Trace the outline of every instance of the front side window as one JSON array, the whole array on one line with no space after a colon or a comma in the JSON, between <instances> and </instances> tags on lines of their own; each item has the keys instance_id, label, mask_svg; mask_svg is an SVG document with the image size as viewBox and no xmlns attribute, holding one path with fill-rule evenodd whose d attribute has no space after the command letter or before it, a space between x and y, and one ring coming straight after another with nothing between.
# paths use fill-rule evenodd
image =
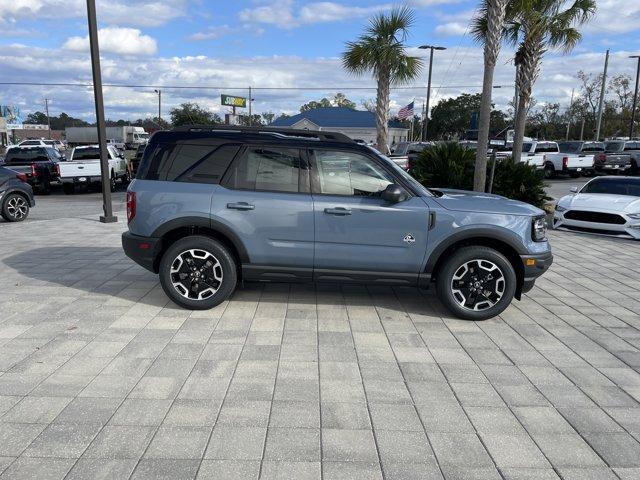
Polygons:
<instances>
[{"instance_id":1,"label":"front side window","mask_svg":"<svg viewBox=\"0 0 640 480\"><path fill-rule=\"evenodd\" d=\"M299 193L299 180L301 165L300 151L296 149L263 147L249 147L232 166L225 183L228 188L246 190L257 190Z\"/></svg>"},{"instance_id":2,"label":"front side window","mask_svg":"<svg viewBox=\"0 0 640 480\"><path fill-rule=\"evenodd\" d=\"M368 157L354 152L321 150L315 150L315 156L318 179L319 193L334 195L363 196L369 197L378 196L390 184L394 183L393 178L381 167Z\"/></svg>"}]
</instances>

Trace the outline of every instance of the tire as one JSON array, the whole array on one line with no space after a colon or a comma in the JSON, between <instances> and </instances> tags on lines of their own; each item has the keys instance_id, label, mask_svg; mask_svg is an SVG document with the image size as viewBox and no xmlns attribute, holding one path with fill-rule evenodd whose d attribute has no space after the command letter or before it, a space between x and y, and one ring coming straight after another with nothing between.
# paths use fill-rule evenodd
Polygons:
<instances>
[{"instance_id":1,"label":"tire","mask_svg":"<svg viewBox=\"0 0 640 480\"><path fill-rule=\"evenodd\" d=\"M63 183L63 190L64 194L69 195L71 195L75 193L75 186L71 183Z\"/></svg>"},{"instance_id":2,"label":"tire","mask_svg":"<svg viewBox=\"0 0 640 480\"><path fill-rule=\"evenodd\" d=\"M553 165L547 164L544 169L544 178L547 179L551 179L555 178L556 174L556 173L555 169Z\"/></svg>"},{"instance_id":3,"label":"tire","mask_svg":"<svg viewBox=\"0 0 640 480\"><path fill-rule=\"evenodd\" d=\"M489 319L502 313L510 304L515 294L517 283L517 278L513 267L507 258L499 252L491 248L482 246L471 246L461 248L453 253L444 263L437 273L436 286L439 299L449 311L459 318L476 321ZM480 298L468 289L478 287L478 282L473 286L469 287L469 282L476 276L481 286L484 279L487 291L493 291L486 298L482 292ZM472 300L474 294L477 299L474 303ZM478 271L480 275L473 275Z\"/></svg>"},{"instance_id":4,"label":"tire","mask_svg":"<svg viewBox=\"0 0 640 480\"><path fill-rule=\"evenodd\" d=\"M233 256L226 247L217 241L209 237L196 235L183 238L177 241L169 247L163 255L159 267L159 275L161 286L169 298L178 305L188 309L201 310L213 308L228 298L234 292L237 282L237 266ZM190 290L194 284L192 279L203 278L202 273L208 272L210 267L214 276L208 275L204 286L195 284L198 290ZM183 284L179 275L197 275L199 276L185 279ZM189 269L189 259L194 261L196 270ZM205 266L207 261L215 263L211 266Z\"/></svg>"},{"instance_id":5,"label":"tire","mask_svg":"<svg viewBox=\"0 0 640 480\"><path fill-rule=\"evenodd\" d=\"M11 193L4 198L1 209L1 214L4 219L9 222L19 222L25 220L28 216L30 209L27 199L22 195L15 193Z\"/></svg>"}]
</instances>

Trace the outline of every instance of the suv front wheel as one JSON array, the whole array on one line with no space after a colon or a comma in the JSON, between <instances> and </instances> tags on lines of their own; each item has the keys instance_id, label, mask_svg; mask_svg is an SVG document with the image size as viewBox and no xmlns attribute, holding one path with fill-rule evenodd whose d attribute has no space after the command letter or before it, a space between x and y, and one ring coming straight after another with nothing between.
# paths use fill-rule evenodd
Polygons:
<instances>
[{"instance_id":1,"label":"suv front wheel","mask_svg":"<svg viewBox=\"0 0 640 480\"><path fill-rule=\"evenodd\" d=\"M169 247L162 257L159 268L160 282L165 293L177 304L185 308L199 310L213 308L228 298L234 290L237 282L237 276L236 263L227 248L212 238L201 236L190 236L177 241Z\"/></svg>"},{"instance_id":2,"label":"suv front wheel","mask_svg":"<svg viewBox=\"0 0 640 480\"><path fill-rule=\"evenodd\" d=\"M450 258L446 259L438 273L436 283L438 296L442 303L456 316L469 320L483 320L497 316L509 306L515 294L517 278L513 266L501 253L491 248L480 246L468 246L455 251Z\"/></svg>"}]
</instances>

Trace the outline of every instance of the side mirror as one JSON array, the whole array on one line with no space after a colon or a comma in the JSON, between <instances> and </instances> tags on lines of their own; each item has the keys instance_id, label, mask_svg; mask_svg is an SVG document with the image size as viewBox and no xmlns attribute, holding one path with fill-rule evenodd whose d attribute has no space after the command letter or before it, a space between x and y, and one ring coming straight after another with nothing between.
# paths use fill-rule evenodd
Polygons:
<instances>
[{"instance_id":1,"label":"side mirror","mask_svg":"<svg viewBox=\"0 0 640 480\"><path fill-rule=\"evenodd\" d=\"M404 190L399 186L395 184L389 184L382 193L382 198L386 201L394 204L406 200L407 196Z\"/></svg>"},{"instance_id":2,"label":"side mirror","mask_svg":"<svg viewBox=\"0 0 640 480\"><path fill-rule=\"evenodd\" d=\"M577 186L574 186L570 187L570 192L572 193L576 193L578 192L578 188Z\"/></svg>"}]
</instances>

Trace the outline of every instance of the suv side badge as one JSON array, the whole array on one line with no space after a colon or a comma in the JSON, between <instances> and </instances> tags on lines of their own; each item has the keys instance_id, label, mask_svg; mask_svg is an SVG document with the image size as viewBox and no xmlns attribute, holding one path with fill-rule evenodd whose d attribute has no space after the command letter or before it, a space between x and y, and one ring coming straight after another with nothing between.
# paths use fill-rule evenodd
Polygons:
<instances>
[{"instance_id":1,"label":"suv side badge","mask_svg":"<svg viewBox=\"0 0 640 480\"><path fill-rule=\"evenodd\" d=\"M415 241L415 237L411 234L407 234L403 239L404 242L409 243L414 243Z\"/></svg>"}]
</instances>

